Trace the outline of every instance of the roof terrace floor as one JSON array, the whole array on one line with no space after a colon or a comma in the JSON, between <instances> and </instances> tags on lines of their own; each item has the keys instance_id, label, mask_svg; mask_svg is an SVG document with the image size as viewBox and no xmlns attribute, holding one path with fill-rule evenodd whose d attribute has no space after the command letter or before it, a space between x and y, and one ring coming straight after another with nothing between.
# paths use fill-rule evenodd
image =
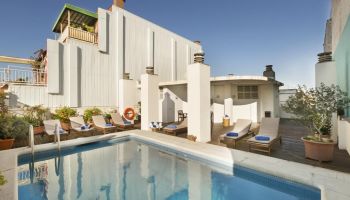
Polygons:
<instances>
[{"instance_id":1,"label":"roof terrace floor","mask_svg":"<svg viewBox=\"0 0 350 200\"><path fill-rule=\"evenodd\" d=\"M340 150L336 146L334 153L334 157L333 161L329 162L321 162L305 158L304 153L304 145L300 138L303 136L307 135L308 131L307 128L291 120L287 119L281 119L280 124L279 131L282 138L282 143L281 145L277 142L273 145L271 154L270 156L281 159L320 167L343 172L350 173L350 155L344 150ZM224 134L232 130L232 127L223 128L221 124L214 124L212 139L210 143L215 145L226 146L225 144L219 142L218 137L222 134ZM249 151L248 144L246 140L252 136L247 136L241 140L237 144L236 149L244 151ZM255 153L262 154L268 156L266 153L253 151ZM186 134L183 134L179 137L186 137Z\"/></svg>"}]
</instances>

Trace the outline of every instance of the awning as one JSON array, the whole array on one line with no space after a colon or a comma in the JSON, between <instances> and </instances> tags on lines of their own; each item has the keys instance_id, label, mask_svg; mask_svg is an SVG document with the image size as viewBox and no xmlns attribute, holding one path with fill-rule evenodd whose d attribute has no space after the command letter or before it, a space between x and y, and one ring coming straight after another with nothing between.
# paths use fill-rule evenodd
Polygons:
<instances>
[{"instance_id":1,"label":"awning","mask_svg":"<svg viewBox=\"0 0 350 200\"><path fill-rule=\"evenodd\" d=\"M82 25L83 23L89 26L93 26L97 21L98 19L98 15L94 12L69 4L65 4L60 14L53 27L52 31L58 33L61 31L60 24L62 24L63 31L68 24L68 11L70 11L70 18L71 24Z\"/></svg>"}]
</instances>

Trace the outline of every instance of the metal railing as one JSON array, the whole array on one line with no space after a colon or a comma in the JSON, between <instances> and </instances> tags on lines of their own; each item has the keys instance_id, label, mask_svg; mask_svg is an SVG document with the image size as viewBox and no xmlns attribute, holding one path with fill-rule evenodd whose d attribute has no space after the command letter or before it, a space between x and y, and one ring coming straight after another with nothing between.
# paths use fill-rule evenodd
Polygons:
<instances>
[{"instance_id":1,"label":"metal railing","mask_svg":"<svg viewBox=\"0 0 350 200\"><path fill-rule=\"evenodd\" d=\"M38 69L32 69L31 67L27 67L11 66L10 65L6 67L0 67L0 83L4 84L9 83L32 84L30 85L46 85L47 81L47 74L44 70Z\"/></svg>"}]
</instances>

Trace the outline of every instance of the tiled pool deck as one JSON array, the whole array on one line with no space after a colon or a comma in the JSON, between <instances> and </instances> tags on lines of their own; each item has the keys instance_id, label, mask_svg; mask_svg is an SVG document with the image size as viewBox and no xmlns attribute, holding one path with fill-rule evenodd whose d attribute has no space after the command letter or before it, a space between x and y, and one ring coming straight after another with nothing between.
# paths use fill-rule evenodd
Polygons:
<instances>
[{"instance_id":1,"label":"tiled pool deck","mask_svg":"<svg viewBox=\"0 0 350 200\"><path fill-rule=\"evenodd\" d=\"M65 141L61 143L62 147L87 143L94 141L122 137L133 137L160 145L164 145L175 150L180 151L205 159L209 159L218 163L231 167L235 164L247 167L281 177L317 187L321 189L322 199L329 199L333 200L338 199L350 199L350 174L335 171L322 168L274 158L262 155L249 153L244 151L230 149L216 145L189 141L184 139L157 133L135 130L129 131L77 139L73 140ZM17 177L17 155L30 152L30 148L19 148L0 152L0 170L5 176L8 182L5 186L0 187L1 192L0 199L17 199L17 185L16 181ZM36 151L40 151L57 148L57 144L43 144L36 147Z\"/></svg>"}]
</instances>

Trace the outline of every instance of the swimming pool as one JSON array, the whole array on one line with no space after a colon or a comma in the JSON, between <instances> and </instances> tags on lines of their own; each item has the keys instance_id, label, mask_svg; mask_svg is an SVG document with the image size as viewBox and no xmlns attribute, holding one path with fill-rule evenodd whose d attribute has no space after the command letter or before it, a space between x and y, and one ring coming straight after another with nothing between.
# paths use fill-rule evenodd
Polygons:
<instances>
[{"instance_id":1,"label":"swimming pool","mask_svg":"<svg viewBox=\"0 0 350 200\"><path fill-rule=\"evenodd\" d=\"M202 159L140 140L124 138L65 148L60 151L45 151L36 153L34 158L30 155L21 155L18 159L18 199L106 199L110 200L117 199L228 199L281 199L285 200L294 199L321 199L320 190L316 188L297 183L238 166L233 169Z\"/></svg>"}]
</instances>

